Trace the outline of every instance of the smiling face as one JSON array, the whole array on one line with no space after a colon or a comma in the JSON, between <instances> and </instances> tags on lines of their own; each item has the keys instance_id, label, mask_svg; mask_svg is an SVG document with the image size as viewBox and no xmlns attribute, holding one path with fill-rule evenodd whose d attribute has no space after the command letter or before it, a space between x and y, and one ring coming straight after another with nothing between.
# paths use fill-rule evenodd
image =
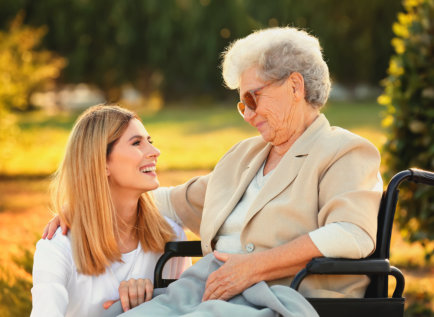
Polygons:
<instances>
[{"instance_id":1,"label":"smiling face","mask_svg":"<svg viewBox=\"0 0 434 317\"><path fill-rule=\"evenodd\" d=\"M156 170L156 165L157 159L160 154L159 150L152 145L151 139L144 126L139 120L134 118L130 120L127 128L114 145L112 150L107 159L107 174L111 190L133 191L139 195L143 192L156 189L159 185Z\"/></svg>"},{"instance_id":2,"label":"smiling face","mask_svg":"<svg viewBox=\"0 0 434 317\"><path fill-rule=\"evenodd\" d=\"M265 87L256 92L255 95L257 106L255 112L248 108L245 109L244 120L257 129L264 139L264 140L277 146L289 141L291 138L298 137L306 127L307 117L310 117L313 108L304 101L304 84L302 76L298 73L292 73L288 78L272 83L264 81L258 76L257 67L252 67L243 72L240 79L240 99L243 100L246 93L259 87Z\"/></svg>"}]
</instances>

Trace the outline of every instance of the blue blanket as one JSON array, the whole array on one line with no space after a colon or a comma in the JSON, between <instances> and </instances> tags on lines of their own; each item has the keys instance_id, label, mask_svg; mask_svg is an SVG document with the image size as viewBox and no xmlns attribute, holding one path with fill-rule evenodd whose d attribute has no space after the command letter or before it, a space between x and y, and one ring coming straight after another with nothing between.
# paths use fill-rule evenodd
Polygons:
<instances>
[{"instance_id":1,"label":"blue blanket","mask_svg":"<svg viewBox=\"0 0 434 317\"><path fill-rule=\"evenodd\" d=\"M257 283L238 295L227 301L217 300L201 301L207 278L211 273L220 267L223 263L218 260L211 253L203 258L187 270L181 275L180 279L170 285L163 294L157 296L150 301L142 304L120 315L124 317L154 316L187 316L191 317L222 316L250 316L255 317L288 316L318 316L318 314L305 298L296 291L286 286L275 285L270 287L264 282Z\"/></svg>"}]
</instances>

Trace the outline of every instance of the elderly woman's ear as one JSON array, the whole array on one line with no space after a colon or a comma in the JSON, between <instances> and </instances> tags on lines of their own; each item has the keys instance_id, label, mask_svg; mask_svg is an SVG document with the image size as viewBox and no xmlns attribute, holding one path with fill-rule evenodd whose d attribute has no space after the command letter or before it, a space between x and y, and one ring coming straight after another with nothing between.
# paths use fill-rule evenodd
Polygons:
<instances>
[{"instance_id":1,"label":"elderly woman's ear","mask_svg":"<svg viewBox=\"0 0 434 317\"><path fill-rule=\"evenodd\" d=\"M289 86L288 88L292 91L296 100L304 99L305 97L304 79L302 75L298 72L293 72L288 78L287 83Z\"/></svg>"}]
</instances>

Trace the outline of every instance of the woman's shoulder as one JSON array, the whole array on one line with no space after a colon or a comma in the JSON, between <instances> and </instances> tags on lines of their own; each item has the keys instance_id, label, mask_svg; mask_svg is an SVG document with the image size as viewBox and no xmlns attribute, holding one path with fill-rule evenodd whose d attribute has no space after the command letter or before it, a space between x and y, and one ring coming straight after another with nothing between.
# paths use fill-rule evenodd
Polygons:
<instances>
[{"instance_id":1,"label":"woman's shoulder","mask_svg":"<svg viewBox=\"0 0 434 317\"><path fill-rule=\"evenodd\" d=\"M231 150L239 149L243 149L243 150L247 149L251 149L262 148L268 144L261 136L254 136L245 139L239 142L232 147Z\"/></svg>"},{"instance_id":2,"label":"woman's shoulder","mask_svg":"<svg viewBox=\"0 0 434 317\"><path fill-rule=\"evenodd\" d=\"M48 271L61 277L66 272L65 269L69 272L73 268L74 264L70 240L69 235L63 235L59 227L51 240L45 239L39 240L36 246L34 257L33 271Z\"/></svg>"},{"instance_id":3,"label":"woman's shoulder","mask_svg":"<svg viewBox=\"0 0 434 317\"><path fill-rule=\"evenodd\" d=\"M359 135L341 127L335 126L330 126L327 132L323 133L316 144L318 146L324 149L328 149L330 151L346 151L354 149L361 148L369 149L375 152L378 152L378 150L372 142L365 138Z\"/></svg>"},{"instance_id":4,"label":"woman's shoulder","mask_svg":"<svg viewBox=\"0 0 434 317\"><path fill-rule=\"evenodd\" d=\"M62 234L62 229L59 227L51 239L41 239L37 242L36 249L39 250L46 250L62 252L71 253L71 244L69 234L67 235Z\"/></svg>"},{"instance_id":5,"label":"woman's shoulder","mask_svg":"<svg viewBox=\"0 0 434 317\"><path fill-rule=\"evenodd\" d=\"M255 136L243 140L234 145L230 150L226 152L224 156L221 158L219 163L235 156L237 157L241 156L250 158L258 153L265 148L269 144L260 136Z\"/></svg>"},{"instance_id":6,"label":"woman's shoulder","mask_svg":"<svg viewBox=\"0 0 434 317\"><path fill-rule=\"evenodd\" d=\"M338 166L342 172L345 168L352 169L356 166L367 166L375 168L378 168L380 164L381 158L379 151L375 145L365 138L341 127L331 126L322 130L319 137L315 141L310 151L309 155L310 165L314 164L326 172L332 166ZM342 162L339 164L335 164L338 162Z\"/></svg>"}]
</instances>

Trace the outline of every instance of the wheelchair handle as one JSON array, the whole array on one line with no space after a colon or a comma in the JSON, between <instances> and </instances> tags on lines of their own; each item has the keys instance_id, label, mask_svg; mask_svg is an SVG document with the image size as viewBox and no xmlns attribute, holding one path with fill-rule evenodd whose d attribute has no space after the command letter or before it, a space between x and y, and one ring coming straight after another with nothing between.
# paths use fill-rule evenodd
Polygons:
<instances>
[{"instance_id":1,"label":"wheelchair handle","mask_svg":"<svg viewBox=\"0 0 434 317\"><path fill-rule=\"evenodd\" d=\"M383 231L381 237L377 237L377 240L383 241L383 245L379 247L376 253L381 258L390 258L389 250L392 226L396 207L398 199L399 187L402 182L407 181L429 185L434 185L434 173L416 168L411 168L397 173L393 176L388 185L383 197L382 202L385 214L385 223L382 225L387 229Z\"/></svg>"},{"instance_id":2,"label":"wheelchair handle","mask_svg":"<svg viewBox=\"0 0 434 317\"><path fill-rule=\"evenodd\" d=\"M409 179L409 180L417 183L421 183L429 185L434 185L434 173L432 172L427 171L415 168L410 168L409 170L412 174Z\"/></svg>"}]
</instances>

